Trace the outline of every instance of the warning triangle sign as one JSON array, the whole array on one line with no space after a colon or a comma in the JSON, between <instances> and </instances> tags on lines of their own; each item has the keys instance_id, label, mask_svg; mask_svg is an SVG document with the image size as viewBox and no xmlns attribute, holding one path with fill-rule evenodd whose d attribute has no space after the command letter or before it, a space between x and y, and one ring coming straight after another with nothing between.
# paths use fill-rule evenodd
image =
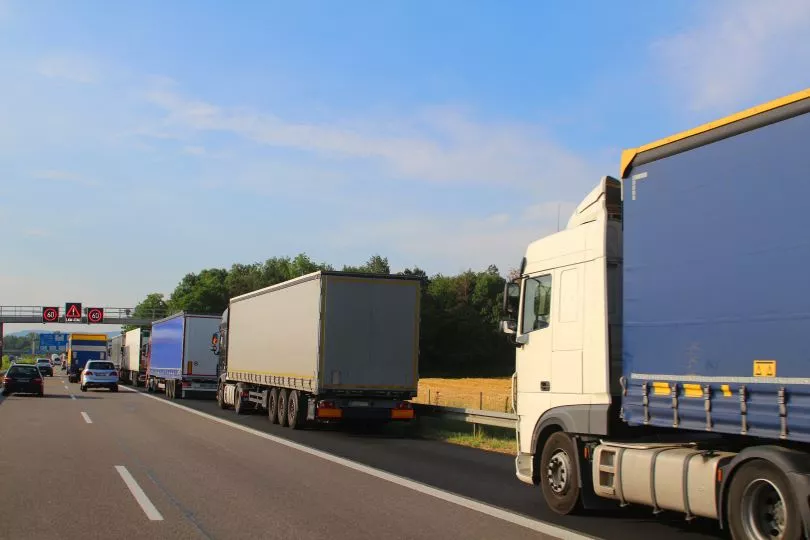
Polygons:
<instances>
[{"instance_id":1,"label":"warning triangle sign","mask_svg":"<svg viewBox=\"0 0 810 540\"><path fill-rule=\"evenodd\" d=\"M71 303L66 306L65 320L81 320L82 315L81 314L81 304L75 303Z\"/></svg>"}]
</instances>

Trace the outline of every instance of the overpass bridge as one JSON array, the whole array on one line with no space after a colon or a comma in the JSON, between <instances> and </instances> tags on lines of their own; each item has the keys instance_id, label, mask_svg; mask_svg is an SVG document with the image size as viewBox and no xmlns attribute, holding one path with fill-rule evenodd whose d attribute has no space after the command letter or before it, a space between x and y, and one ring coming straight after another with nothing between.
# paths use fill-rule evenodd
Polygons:
<instances>
[{"instance_id":1,"label":"overpass bridge","mask_svg":"<svg viewBox=\"0 0 810 540\"><path fill-rule=\"evenodd\" d=\"M103 307L103 324L116 325L128 325L141 326L150 325L153 321L163 318L169 315L163 310L154 310L140 313L136 316L133 308ZM28 324L49 324L43 322L43 306L0 306L0 329L3 323ZM83 308L81 316L81 322L67 322L61 309L57 320L52 321L53 323L76 324L96 324L88 320L88 308Z\"/></svg>"}]
</instances>

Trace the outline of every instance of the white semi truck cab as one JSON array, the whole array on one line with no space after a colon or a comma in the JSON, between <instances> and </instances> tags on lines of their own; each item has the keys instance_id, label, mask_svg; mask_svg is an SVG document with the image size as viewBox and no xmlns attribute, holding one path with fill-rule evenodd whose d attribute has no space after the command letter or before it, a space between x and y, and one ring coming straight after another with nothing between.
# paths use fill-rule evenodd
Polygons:
<instances>
[{"instance_id":1,"label":"white semi truck cab","mask_svg":"<svg viewBox=\"0 0 810 540\"><path fill-rule=\"evenodd\" d=\"M805 150L810 130L810 89L623 153L619 179L605 176L577 207L563 230L529 244L516 279L505 286L501 329L517 347L513 388L518 437L517 478L540 488L546 504L558 514L632 504L717 520L735 540L810 539L810 368L806 353L810 296L805 282L810 253L803 217L810 194L810 154Z\"/></svg>"}]
</instances>

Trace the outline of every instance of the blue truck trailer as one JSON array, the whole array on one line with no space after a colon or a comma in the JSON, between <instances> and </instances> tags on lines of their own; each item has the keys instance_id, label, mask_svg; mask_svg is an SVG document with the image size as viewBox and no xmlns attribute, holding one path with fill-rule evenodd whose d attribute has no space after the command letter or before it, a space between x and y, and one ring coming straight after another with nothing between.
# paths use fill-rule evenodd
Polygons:
<instances>
[{"instance_id":1,"label":"blue truck trailer","mask_svg":"<svg viewBox=\"0 0 810 540\"><path fill-rule=\"evenodd\" d=\"M797 539L810 536L810 290L804 274L810 269L810 240L804 223L810 195L810 89L623 153L619 180L608 176L578 205L564 230L531 243L522 261L520 277L506 285L502 329L516 345L515 397L518 435L517 478L541 487L546 505L559 514L606 506L636 504L719 521L734 540Z\"/></svg>"},{"instance_id":2,"label":"blue truck trailer","mask_svg":"<svg viewBox=\"0 0 810 540\"><path fill-rule=\"evenodd\" d=\"M78 383L85 366L89 360L107 360L107 334L99 334L71 333L68 339L67 348L67 370L69 383Z\"/></svg>"},{"instance_id":3,"label":"blue truck trailer","mask_svg":"<svg viewBox=\"0 0 810 540\"><path fill-rule=\"evenodd\" d=\"M218 358L210 349L210 336L218 330L219 316L191 314L182 312L152 323L147 354L146 387L149 392L164 391L169 398L186 398L189 394L215 396L217 388L217 372Z\"/></svg>"}]
</instances>

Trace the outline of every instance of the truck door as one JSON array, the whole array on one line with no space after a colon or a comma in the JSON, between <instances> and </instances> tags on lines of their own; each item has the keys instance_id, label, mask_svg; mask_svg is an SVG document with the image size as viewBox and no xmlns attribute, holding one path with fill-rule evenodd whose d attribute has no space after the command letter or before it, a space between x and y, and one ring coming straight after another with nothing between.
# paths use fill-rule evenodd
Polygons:
<instances>
[{"instance_id":1,"label":"truck door","mask_svg":"<svg viewBox=\"0 0 810 540\"><path fill-rule=\"evenodd\" d=\"M517 385L517 399L521 433L531 434L540 415L550 408L552 338L553 334L551 323L552 276L550 272L537 274L524 278L521 291L522 297L518 326L518 341L523 345L516 351ZM521 445L531 443L530 437L521 437Z\"/></svg>"}]
</instances>

